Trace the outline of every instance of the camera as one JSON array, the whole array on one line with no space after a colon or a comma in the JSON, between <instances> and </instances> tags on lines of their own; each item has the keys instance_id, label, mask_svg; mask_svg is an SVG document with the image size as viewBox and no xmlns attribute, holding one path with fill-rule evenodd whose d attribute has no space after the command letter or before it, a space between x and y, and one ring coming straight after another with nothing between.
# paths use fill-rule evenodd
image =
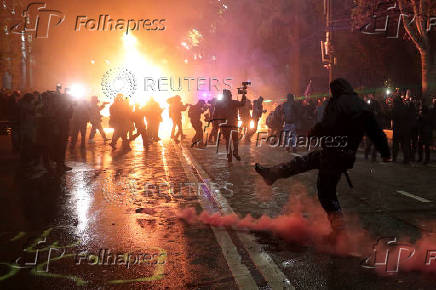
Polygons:
<instances>
[{"instance_id":1,"label":"camera","mask_svg":"<svg viewBox=\"0 0 436 290\"><path fill-rule=\"evenodd\" d=\"M247 90L248 86L251 86L251 82L249 81L245 81L247 82L242 82L242 87L240 88L238 88L238 94L245 95L247 94Z\"/></svg>"}]
</instances>

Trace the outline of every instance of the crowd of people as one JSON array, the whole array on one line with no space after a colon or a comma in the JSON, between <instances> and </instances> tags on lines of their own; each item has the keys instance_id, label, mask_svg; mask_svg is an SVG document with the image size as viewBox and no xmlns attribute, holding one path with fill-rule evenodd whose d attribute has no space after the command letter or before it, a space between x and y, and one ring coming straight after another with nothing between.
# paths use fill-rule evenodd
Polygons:
<instances>
[{"instance_id":1,"label":"crowd of people","mask_svg":"<svg viewBox=\"0 0 436 290\"><path fill-rule=\"evenodd\" d=\"M20 153L22 169L27 169L42 164L47 170L52 171L52 163L54 163L57 171L62 172L71 170L71 168L65 165L65 153L70 133L70 120L73 116L73 107L67 95L59 93L59 91L47 91L43 93L37 92L22 94L18 91L10 92L2 90L0 96L1 120L7 120L10 130L13 150Z\"/></svg>"},{"instance_id":2,"label":"crowd of people","mask_svg":"<svg viewBox=\"0 0 436 290\"><path fill-rule=\"evenodd\" d=\"M397 162L400 148L403 154L403 162L406 164L417 161L426 164L430 163L430 153L433 142L433 131L436 127L436 99L433 99L432 104L426 104L420 99L412 96L410 90L402 90L397 89L392 95L386 98L378 98L373 94L369 94L361 96L375 116L379 126L383 129L392 130L392 143L393 161ZM328 97L323 97L315 99L305 98L297 101L293 94L289 94L285 103L277 105L268 115L266 123L270 131L270 135L278 136L282 132L286 132L292 138L295 136L306 136L312 127L317 123L322 121L324 111L329 101ZM376 161L377 157L376 149L367 137L363 143L365 159L371 158L372 161Z\"/></svg>"},{"instance_id":3,"label":"crowd of people","mask_svg":"<svg viewBox=\"0 0 436 290\"><path fill-rule=\"evenodd\" d=\"M2 90L0 96L0 120L6 120L10 123L13 149L20 153L22 167L42 164L46 170L52 170L53 162L57 171L67 171L72 169L65 165L65 153L69 139L71 148L75 147L80 133L80 147L85 148L86 140L93 144L97 129L105 142L111 140L110 144L115 151L118 140L122 140L122 150L130 150L130 142L141 136L144 148L148 148L149 144L159 141L159 127L162 120L163 108L152 98L143 106L130 104L128 99L121 95L116 96L109 109L110 113L109 126L114 129L112 140L108 138L103 128L101 112L109 103L100 103L97 96L75 99L57 89L56 91L37 92L22 94L18 91ZM267 112L263 106L263 96L253 100L247 100L245 93L240 100L233 100L230 90L224 90L221 99L215 98L208 101L200 100L194 105L184 104L180 96L174 96L167 100L169 117L173 124L170 137L177 143L184 139L182 113L186 111L195 133L191 141L192 147L203 148L209 143L215 144L222 138L225 142L229 162L234 158L239 161L238 144L243 135L248 142L256 132L262 115ZM376 117L377 122L382 129L393 129L392 145L393 149L393 161L397 161L399 151L401 148L404 164L414 161L430 163L430 154L436 120L436 111L435 102L429 106L418 99L412 97L409 90L403 92L396 90L389 98L378 99L372 94L361 96ZM296 99L293 94L289 94L283 104L279 104L269 112L266 118L266 124L270 130L269 134L278 136L283 132L287 132L289 137L306 136L312 127L322 120L325 109L329 101L328 97ZM376 149L368 138L363 145L366 159L376 160ZM295 147L287 146L287 149L297 151ZM87 135L88 122L90 126L90 131ZM203 135L208 130L207 136Z\"/></svg>"}]
</instances>

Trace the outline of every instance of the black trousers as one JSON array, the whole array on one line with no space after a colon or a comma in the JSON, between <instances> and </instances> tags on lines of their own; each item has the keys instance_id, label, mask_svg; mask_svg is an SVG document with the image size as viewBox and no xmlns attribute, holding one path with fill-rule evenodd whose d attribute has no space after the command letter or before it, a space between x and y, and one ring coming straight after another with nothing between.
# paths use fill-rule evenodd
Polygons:
<instances>
[{"instance_id":1,"label":"black trousers","mask_svg":"<svg viewBox=\"0 0 436 290\"><path fill-rule=\"evenodd\" d=\"M275 167L279 170L280 178L287 178L297 174L306 172L310 170L318 169L317 188L318 194L318 198L324 210L329 214L341 212L340 204L337 198L336 187L340 180L341 174L346 170L341 166L334 166L337 164L341 164L343 160L336 160L342 158L340 155L333 155L322 150L320 151L314 151L304 156L297 157L286 163L283 163Z\"/></svg>"},{"instance_id":2,"label":"black trousers","mask_svg":"<svg viewBox=\"0 0 436 290\"><path fill-rule=\"evenodd\" d=\"M423 157L423 152L425 152L424 162L428 163L429 161L430 163L430 149L431 143L425 142L419 142L418 149L418 155L419 161L422 161Z\"/></svg>"},{"instance_id":3,"label":"black trousers","mask_svg":"<svg viewBox=\"0 0 436 290\"><path fill-rule=\"evenodd\" d=\"M89 137L90 140L94 139L95 135L97 130L99 130L100 134L103 138L104 139L106 139L106 135L102 127L101 122L95 122L97 123L92 123L92 126Z\"/></svg>"},{"instance_id":4,"label":"black trousers","mask_svg":"<svg viewBox=\"0 0 436 290\"><path fill-rule=\"evenodd\" d=\"M177 139L179 136L182 137L183 137L182 120L183 119L179 118L177 119L172 119L173 125L171 133L171 138ZM175 135L175 131L177 125L177 132Z\"/></svg>"},{"instance_id":5,"label":"black trousers","mask_svg":"<svg viewBox=\"0 0 436 290\"><path fill-rule=\"evenodd\" d=\"M194 128L195 132L195 134L193 138L192 139L192 144L197 144L202 145L203 143L203 131L202 122L198 120L197 121L193 121L191 120L192 127Z\"/></svg>"},{"instance_id":6,"label":"black trousers","mask_svg":"<svg viewBox=\"0 0 436 290\"><path fill-rule=\"evenodd\" d=\"M399 130L394 128L393 131L393 147L392 151L393 155L393 162L397 161L397 158L399 150L400 144L403 154L403 159L404 163L406 163L410 162L411 148L411 140L410 133L406 132L399 132Z\"/></svg>"},{"instance_id":7,"label":"black trousers","mask_svg":"<svg viewBox=\"0 0 436 290\"><path fill-rule=\"evenodd\" d=\"M72 137L71 142L73 146L76 144L79 133L80 131L81 139L81 144L84 145L85 143L87 126L87 122L74 122L72 125Z\"/></svg>"},{"instance_id":8,"label":"black trousers","mask_svg":"<svg viewBox=\"0 0 436 290\"><path fill-rule=\"evenodd\" d=\"M147 147L148 141L147 131L146 127L141 125L136 125L137 133L133 135L130 139L130 141L135 140L140 134L142 139L143 145L143 147Z\"/></svg>"},{"instance_id":9,"label":"black trousers","mask_svg":"<svg viewBox=\"0 0 436 290\"><path fill-rule=\"evenodd\" d=\"M368 158L371 153L371 159L372 161L376 161L377 155L377 151L371 140L368 139L370 138L366 138L365 143L365 150L364 155L365 153L365 159L369 159Z\"/></svg>"},{"instance_id":10,"label":"black trousers","mask_svg":"<svg viewBox=\"0 0 436 290\"><path fill-rule=\"evenodd\" d=\"M239 138L238 127L234 126L221 126L221 131L224 137L226 143L226 147L227 153L228 154L238 155L238 148ZM233 148L230 151L230 140L231 138Z\"/></svg>"},{"instance_id":11,"label":"black trousers","mask_svg":"<svg viewBox=\"0 0 436 290\"><path fill-rule=\"evenodd\" d=\"M65 130L63 130L57 134L56 133L53 137L52 148L52 159L56 162L57 166L64 165L65 161L66 149L68 141L68 128L65 128Z\"/></svg>"},{"instance_id":12,"label":"black trousers","mask_svg":"<svg viewBox=\"0 0 436 290\"><path fill-rule=\"evenodd\" d=\"M219 130L219 125L221 121L214 120L213 122L212 120L212 128L210 133L208 137L208 142L211 143L217 142L217 138Z\"/></svg>"}]
</instances>

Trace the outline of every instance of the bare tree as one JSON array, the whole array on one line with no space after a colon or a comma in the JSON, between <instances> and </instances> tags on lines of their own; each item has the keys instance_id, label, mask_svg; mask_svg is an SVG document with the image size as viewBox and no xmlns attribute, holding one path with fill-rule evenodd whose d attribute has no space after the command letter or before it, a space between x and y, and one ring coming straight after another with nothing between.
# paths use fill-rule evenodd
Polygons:
<instances>
[{"instance_id":1,"label":"bare tree","mask_svg":"<svg viewBox=\"0 0 436 290\"><path fill-rule=\"evenodd\" d=\"M435 52L432 48L431 31L431 26L432 24L436 26L436 22L432 23L432 19L436 19L436 18L432 18L432 14L435 10L435 3L431 0L397 0L402 16L404 17L402 23L410 39L412 40L420 54L421 58L422 90L423 95L429 102L429 97L435 93L436 87L434 83L436 80L436 66L435 62L436 58ZM409 16L408 11L413 8L413 16Z\"/></svg>"},{"instance_id":2,"label":"bare tree","mask_svg":"<svg viewBox=\"0 0 436 290\"><path fill-rule=\"evenodd\" d=\"M357 25L361 25L368 17L372 17L376 8L383 4L391 4L398 8L400 14L398 20L404 28L408 39L413 42L421 57L422 94L428 103L431 96L435 95L436 91L436 52L433 48L433 39L432 28L434 25L436 30L436 1L432 0L396 0L392 1L380 0L354 0L356 5L353 11L353 19Z\"/></svg>"}]
</instances>

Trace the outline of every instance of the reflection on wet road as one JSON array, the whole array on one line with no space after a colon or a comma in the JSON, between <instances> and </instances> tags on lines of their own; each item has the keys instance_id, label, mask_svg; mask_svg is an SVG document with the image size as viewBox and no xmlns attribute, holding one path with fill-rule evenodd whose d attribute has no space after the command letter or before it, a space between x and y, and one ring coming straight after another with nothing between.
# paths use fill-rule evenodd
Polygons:
<instances>
[{"instance_id":1,"label":"reflection on wet road","mask_svg":"<svg viewBox=\"0 0 436 290\"><path fill-rule=\"evenodd\" d=\"M46 287L52 285L70 287L83 285L100 286L115 284L125 284L127 288L136 287L176 288L200 285L213 285L226 288L235 288L235 283L210 229L205 226L188 227L176 218L176 211L182 207L198 206L194 189L187 179L173 145L162 142L152 145L148 152L144 152L141 143L135 143L131 152L112 151L103 144L90 145L86 150L75 149L69 152L67 159L73 170L60 179L36 178L18 185L16 178L6 199L8 205L2 216L10 222L2 226L2 246L11 249L6 253L2 251L0 280L3 285L21 285L25 288L37 275L47 279L36 279L37 286ZM20 202L28 199L27 208L23 209ZM34 244L31 252L25 250L29 243ZM34 254L38 248L38 257Z\"/></svg>"},{"instance_id":2,"label":"reflection on wet road","mask_svg":"<svg viewBox=\"0 0 436 290\"><path fill-rule=\"evenodd\" d=\"M315 174L309 173L279 182L272 187L267 187L252 169L254 162L277 163L290 156L284 151L259 148L252 144L242 144L239 151L243 161L230 164L211 147L204 150L189 149L189 144L182 145L164 141L151 145L148 151L144 151L141 140L137 139L129 152L112 151L109 146L98 142L82 150L78 147L68 151L66 163L74 169L60 177L39 174L26 178L17 174L14 165L18 160L6 159L0 166L2 205L0 231L0 288L93 288L117 286L123 289L258 289L351 289L360 284L362 289L405 289L415 286L422 289L431 289L432 278L420 272L420 280L413 271L387 277L361 267L362 253L371 252L371 247L356 248L360 255L339 257L316 247L291 242L280 237L280 231L288 230L279 224L273 227L278 235L272 235L270 230L253 232L233 226L235 222L249 215L256 219L264 215L273 218L292 213L298 207L306 219L315 219L321 226L326 219L316 199ZM371 237L386 235L420 238L424 227L429 234L435 231L430 222L435 219L434 203L406 203L396 195L388 195L399 176L409 174L402 168L371 165L359 162L351 174L357 189L352 192L342 181L338 188L340 198L347 213L358 215ZM221 220L216 216L202 215L203 223L188 223L178 217L187 208L195 211L234 215ZM420 192L427 200L434 200L434 194L428 191L428 180L426 186L419 188L405 182L397 186L408 192ZM422 183L430 172L417 168ZM210 227L218 221L225 223L227 227Z\"/></svg>"}]
</instances>

